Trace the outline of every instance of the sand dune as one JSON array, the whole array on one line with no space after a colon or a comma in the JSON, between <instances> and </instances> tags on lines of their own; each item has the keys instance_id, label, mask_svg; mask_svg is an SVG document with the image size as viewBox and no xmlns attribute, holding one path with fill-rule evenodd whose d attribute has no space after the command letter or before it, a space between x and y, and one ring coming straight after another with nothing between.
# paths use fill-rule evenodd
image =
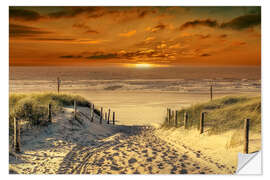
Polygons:
<instances>
[{"instance_id":1,"label":"sand dune","mask_svg":"<svg viewBox=\"0 0 270 180\"><path fill-rule=\"evenodd\" d=\"M55 117L52 125L29 131L25 130L22 134L22 149L23 153L18 155L10 154L10 173L31 174L177 174L232 173L232 169L223 164L218 163L213 160L206 162L206 160L200 156L200 152L197 152L197 159L193 158L187 148L184 150L178 148L173 144L161 139L155 132L156 130L151 127L145 126L132 126L99 124L97 115L93 124L86 118L82 116L82 124L72 121L72 108L65 108L63 112ZM89 109L85 108L79 108L83 113L88 114ZM212 168L218 164L219 168Z\"/></svg>"}]
</instances>

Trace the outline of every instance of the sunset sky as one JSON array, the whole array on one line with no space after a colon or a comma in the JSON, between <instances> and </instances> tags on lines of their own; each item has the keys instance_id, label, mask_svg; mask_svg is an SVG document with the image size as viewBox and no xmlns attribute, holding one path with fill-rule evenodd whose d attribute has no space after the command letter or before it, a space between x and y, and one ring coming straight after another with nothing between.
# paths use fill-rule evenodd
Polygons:
<instances>
[{"instance_id":1,"label":"sunset sky","mask_svg":"<svg viewBox=\"0 0 270 180\"><path fill-rule=\"evenodd\" d=\"M261 16L260 7L9 7L9 32L10 66L19 66L84 65L94 66L99 65L121 65L136 64L155 64L160 66L181 65L261 65Z\"/></svg>"}]
</instances>

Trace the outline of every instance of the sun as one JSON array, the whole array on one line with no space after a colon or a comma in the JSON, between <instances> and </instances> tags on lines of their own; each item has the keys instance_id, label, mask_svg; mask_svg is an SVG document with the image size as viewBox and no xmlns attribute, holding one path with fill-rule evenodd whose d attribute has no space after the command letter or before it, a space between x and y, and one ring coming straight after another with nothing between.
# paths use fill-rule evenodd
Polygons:
<instances>
[{"instance_id":1,"label":"sun","mask_svg":"<svg viewBox=\"0 0 270 180\"><path fill-rule=\"evenodd\" d=\"M140 64L135 64L135 67L138 68L149 68L153 66L150 64L142 63L138 63Z\"/></svg>"}]
</instances>

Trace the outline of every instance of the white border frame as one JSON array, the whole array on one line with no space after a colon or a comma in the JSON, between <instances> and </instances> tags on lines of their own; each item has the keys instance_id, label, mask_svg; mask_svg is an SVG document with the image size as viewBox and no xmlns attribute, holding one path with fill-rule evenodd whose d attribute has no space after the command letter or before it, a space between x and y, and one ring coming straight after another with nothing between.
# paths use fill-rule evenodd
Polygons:
<instances>
[{"instance_id":1,"label":"white border frame","mask_svg":"<svg viewBox=\"0 0 270 180\"><path fill-rule=\"evenodd\" d=\"M10 0L4 1L2 0L0 8L1 28L1 57L0 61L1 73L1 89L0 98L5 102L0 104L2 115L1 119L3 123L1 126L1 140L2 144L1 151L1 174L3 178L23 178L27 179L36 178L46 179L51 178L65 178L69 179L78 178L91 178L100 179L109 178L118 180L122 178L126 179L149 178L162 179L167 178L183 178L192 179L197 177L200 178L214 179L219 178L241 178L250 179L248 178L257 179L264 178L270 175L270 165L266 162L270 160L269 154L270 154L269 142L265 141L270 132L270 118L269 114L270 102L269 104L270 96L270 85L265 83L269 82L270 74L269 68L270 68L269 44L270 40L269 11L270 13L269 4L269 0L165 0L90 0ZM262 58L261 62L262 72L262 124L263 148L265 153L263 155L263 176L244 176L228 175L224 176L208 175L204 176L200 175L184 175L186 176L172 175L168 176L164 175L144 175L136 176L138 175L120 176L98 175L84 176L86 175L72 176L66 175L59 177L55 175L51 176L42 175L37 177L36 175L24 176L8 175L8 120L8 96L9 90L8 86L9 80L9 69L8 71L9 63L9 58L8 54L9 50L8 43L8 6L262 6Z\"/></svg>"}]
</instances>

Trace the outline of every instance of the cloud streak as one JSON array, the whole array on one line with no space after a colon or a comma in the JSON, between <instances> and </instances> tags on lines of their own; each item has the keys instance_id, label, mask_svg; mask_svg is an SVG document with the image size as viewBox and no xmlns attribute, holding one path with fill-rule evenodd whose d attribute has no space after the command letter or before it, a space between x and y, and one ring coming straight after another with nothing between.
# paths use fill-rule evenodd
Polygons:
<instances>
[{"instance_id":1,"label":"cloud streak","mask_svg":"<svg viewBox=\"0 0 270 180\"><path fill-rule=\"evenodd\" d=\"M189 21L185 23L180 26L180 30L184 30L188 28L194 28L198 26L202 26L211 27L211 28L216 27L218 26L218 22L216 20L206 19L204 20L199 20Z\"/></svg>"},{"instance_id":2,"label":"cloud streak","mask_svg":"<svg viewBox=\"0 0 270 180\"><path fill-rule=\"evenodd\" d=\"M52 32L42 30L42 29L34 27L21 25L15 24L9 24L9 33L10 37L23 37L36 36L45 34L49 34Z\"/></svg>"},{"instance_id":3,"label":"cloud streak","mask_svg":"<svg viewBox=\"0 0 270 180\"><path fill-rule=\"evenodd\" d=\"M42 16L37 12L32 10L18 9L10 8L9 11L9 16L11 19L25 21L36 21L43 18L43 16Z\"/></svg>"},{"instance_id":4,"label":"cloud streak","mask_svg":"<svg viewBox=\"0 0 270 180\"><path fill-rule=\"evenodd\" d=\"M228 28L236 30L240 30L256 26L261 24L261 16L258 14L249 14L251 15L246 15L237 17L233 19L232 20L221 24L220 27L221 28Z\"/></svg>"},{"instance_id":5,"label":"cloud streak","mask_svg":"<svg viewBox=\"0 0 270 180\"><path fill-rule=\"evenodd\" d=\"M261 16L258 14L247 14L249 15L245 15L234 18L231 20L227 22L221 23L217 22L217 20L206 19L204 20L198 20L188 21L183 24L180 26L180 30L184 30L190 28L195 28L199 26L201 26L213 28L226 29L241 30L253 27L261 24Z\"/></svg>"}]
</instances>

